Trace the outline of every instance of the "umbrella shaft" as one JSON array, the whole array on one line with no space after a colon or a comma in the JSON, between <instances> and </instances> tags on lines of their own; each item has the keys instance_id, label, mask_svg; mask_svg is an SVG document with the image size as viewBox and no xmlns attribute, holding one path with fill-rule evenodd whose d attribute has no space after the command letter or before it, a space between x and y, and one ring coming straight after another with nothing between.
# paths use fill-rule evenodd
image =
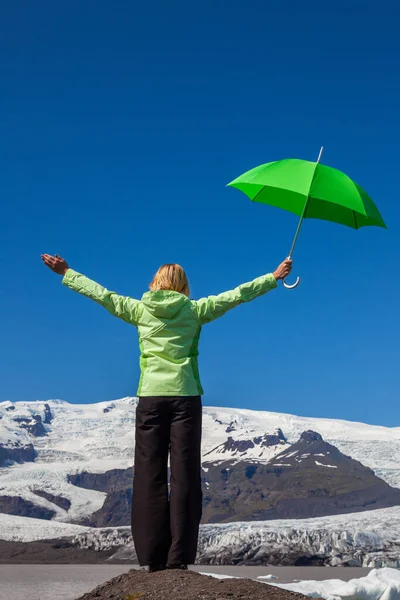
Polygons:
<instances>
[{"instance_id":1,"label":"umbrella shaft","mask_svg":"<svg viewBox=\"0 0 400 600\"><path fill-rule=\"evenodd\" d=\"M291 248L289 253L288 258L291 259L294 251L299 234L305 215L308 205L309 201L309 197L307 197L296 231ZM323 147L321 147L317 161L317 165L320 163L323 151Z\"/></svg>"},{"instance_id":2,"label":"umbrella shaft","mask_svg":"<svg viewBox=\"0 0 400 600\"><path fill-rule=\"evenodd\" d=\"M296 245L300 230L304 219L308 204L309 200L308 196L304 206L302 214L299 221L293 241L288 257L290 259L291 259Z\"/></svg>"}]
</instances>

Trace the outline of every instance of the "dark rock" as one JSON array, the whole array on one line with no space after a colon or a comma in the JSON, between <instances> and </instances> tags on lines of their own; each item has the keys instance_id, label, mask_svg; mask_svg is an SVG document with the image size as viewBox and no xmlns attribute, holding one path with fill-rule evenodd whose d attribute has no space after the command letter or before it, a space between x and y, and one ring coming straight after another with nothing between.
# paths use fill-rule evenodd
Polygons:
<instances>
[{"instance_id":1,"label":"dark rock","mask_svg":"<svg viewBox=\"0 0 400 600\"><path fill-rule=\"evenodd\" d=\"M323 440L322 436L318 433L311 430L306 430L308 431L305 431L301 434L300 441L307 442L321 441Z\"/></svg>"},{"instance_id":2,"label":"dark rock","mask_svg":"<svg viewBox=\"0 0 400 600\"><path fill-rule=\"evenodd\" d=\"M302 555L304 556L300 556L294 561L294 566L300 567L311 566L324 566L326 563L326 559L327 558L316 555L309 556L307 555Z\"/></svg>"},{"instance_id":3,"label":"dark rock","mask_svg":"<svg viewBox=\"0 0 400 600\"><path fill-rule=\"evenodd\" d=\"M67 511L68 511L71 505L71 504L70 500L61 496L54 495L48 492L41 490L34 490L33 493L48 500L54 504Z\"/></svg>"},{"instance_id":4,"label":"dark rock","mask_svg":"<svg viewBox=\"0 0 400 600\"><path fill-rule=\"evenodd\" d=\"M282 444L288 444L281 430L279 429L273 434L265 434L262 436L258 436L252 439L244 440L235 440L230 435L225 442L214 448L204 455L206 457L216 451L220 454L230 453L234 455L237 454L243 454L248 450L254 448L255 446L266 447ZM226 431L234 431L234 422L233 421Z\"/></svg>"},{"instance_id":5,"label":"dark rock","mask_svg":"<svg viewBox=\"0 0 400 600\"><path fill-rule=\"evenodd\" d=\"M240 453L246 452L249 448L254 448L255 444L252 440L233 440L233 438L229 437L227 441L224 445L225 450L228 451L236 451Z\"/></svg>"},{"instance_id":6,"label":"dark rock","mask_svg":"<svg viewBox=\"0 0 400 600\"><path fill-rule=\"evenodd\" d=\"M234 421L230 423L230 425L225 429L226 433L230 433L236 430L236 425L237 425L236 421Z\"/></svg>"},{"instance_id":7,"label":"dark rock","mask_svg":"<svg viewBox=\"0 0 400 600\"><path fill-rule=\"evenodd\" d=\"M83 521L82 524L94 527L121 526L130 524L131 520L132 492L132 484L130 487L108 493L105 501L102 507L88 518Z\"/></svg>"},{"instance_id":8,"label":"dark rock","mask_svg":"<svg viewBox=\"0 0 400 600\"><path fill-rule=\"evenodd\" d=\"M32 444L22 446L18 444L14 444L9 446L2 446L0 443L0 467L10 466L9 465L15 462L17 463L32 462L36 459L37 454Z\"/></svg>"},{"instance_id":9,"label":"dark rock","mask_svg":"<svg viewBox=\"0 0 400 600\"><path fill-rule=\"evenodd\" d=\"M21 427L25 429L32 435L36 437L44 437L47 433L43 425L41 415L33 415L31 421L27 423L21 423Z\"/></svg>"},{"instance_id":10,"label":"dark rock","mask_svg":"<svg viewBox=\"0 0 400 600\"><path fill-rule=\"evenodd\" d=\"M250 479L254 476L257 471L257 465L255 464L249 464L245 469L245 477L249 479Z\"/></svg>"},{"instance_id":11,"label":"dark rock","mask_svg":"<svg viewBox=\"0 0 400 600\"><path fill-rule=\"evenodd\" d=\"M225 469L221 469L220 473L221 479L222 481L226 482L229 480L229 476L230 470L229 468Z\"/></svg>"},{"instance_id":12,"label":"dark rock","mask_svg":"<svg viewBox=\"0 0 400 600\"><path fill-rule=\"evenodd\" d=\"M13 411L15 410L15 406L12 405L7 407L4 409L7 411Z\"/></svg>"},{"instance_id":13,"label":"dark rock","mask_svg":"<svg viewBox=\"0 0 400 600\"><path fill-rule=\"evenodd\" d=\"M56 514L56 512L47 509L41 506L36 505L29 501L25 500L18 496L0 496L0 513L42 519L51 520Z\"/></svg>"},{"instance_id":14,"label":"dark rock","mask_svg":"<svg viewBox=\"0 0 400 600\"><path fill-rule=\"evenodd\" d=\"M51 424L51 423L53 419L53 415L50 408L49 404L45 403L44 406L44 416L43 423L46 424Z\"/></svg>"},{"instance_id":15,"label":"dark rock","mask_svg":"<svg viewBox=\"0 0 400 600\"><path fill-rule=\"evenodd\" d=\"M115 469L102 473L93 473L83 472L78 474L70 475L67 480L72 484L82 488L105 492L112 492L132 486L133 474L133 467L125 469Z\"/></svg>"},{"instance_id":16,"label":"dark rock","mask_svg":"<svg viewBox=\"0 0 400 600\"><path fill-rule=\"evenodd\" d=\"M262 439L260 443L262 448L263 447L269 447L277 445L281 443L287 443L287 441L281 429L278 429L275 434L265 434Z\"/></svg>"}]
</instances>

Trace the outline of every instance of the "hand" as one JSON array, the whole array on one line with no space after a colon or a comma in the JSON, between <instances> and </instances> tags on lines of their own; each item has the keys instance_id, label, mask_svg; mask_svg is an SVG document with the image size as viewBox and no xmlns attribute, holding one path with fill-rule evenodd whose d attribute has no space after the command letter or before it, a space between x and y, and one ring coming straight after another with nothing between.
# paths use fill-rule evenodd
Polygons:
<instances>
[{"instance_id":1,"label":"hand","mask_svg":"<svg viewBox=\"0 0 400 600\"><path fill-rule=\"evenodd\" d=\"M276 280L285 279L290 273L292 269L292 261L291 259L287 259L281 263L273 274Z\"/></svg>"},{"instance_id":2,"label":"hand","mask_svg":"<svg viewBox=\"0 0 400 600\"><path fill-rule=\"evenodd\" d=\"M69 267L66 261L62 258L56 254L54 257L48 254L42 254L41 257L45 265L49 267L52 271L60 275L64 276L67 271Z\"/></svg>"}]
</instances>

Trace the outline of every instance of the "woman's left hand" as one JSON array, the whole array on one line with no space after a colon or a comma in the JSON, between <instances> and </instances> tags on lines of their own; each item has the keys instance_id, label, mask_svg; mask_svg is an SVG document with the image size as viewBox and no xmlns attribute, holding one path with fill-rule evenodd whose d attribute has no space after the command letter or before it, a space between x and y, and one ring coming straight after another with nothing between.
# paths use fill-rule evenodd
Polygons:
<instances>
[{"instance_id":1,"label":"woman's left hand","mask_svg":"<svg viewBox=\"0 0 400 600\"><path fill-rule=\"evenodd\" d=\"M54 257L48 254L42 254L41 257L45 265L49 267L52 271L60 275L64 276L67 271L69 267L66 261L62 258L56 254Z\"/></svg>"},{"instance_id":2,"label":"woman's left hand","mask_svg":"<svg viewBox=\"0 0 400 600\"><path fill-rule=\"evenodd\" d=\"M285 279L290 273L292 269L292 260L288 258L286 260L281 263L273 274L276 280L278 280Z\"/></svg>"}]
</instances>

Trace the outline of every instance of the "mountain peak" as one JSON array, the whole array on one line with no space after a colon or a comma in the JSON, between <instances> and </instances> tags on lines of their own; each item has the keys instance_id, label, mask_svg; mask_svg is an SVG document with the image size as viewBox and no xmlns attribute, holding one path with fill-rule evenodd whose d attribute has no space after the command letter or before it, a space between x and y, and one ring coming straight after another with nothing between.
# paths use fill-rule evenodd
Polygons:
<instances>
[{"instance_id":1,"label":"mountain peak","mask_svg":"<svg viewBox=\"0 0 400 600\"><path fill-rule=\"evenodd\" d=\"M321 434L312 430L308 430L303 432L302 433L299 441L302 441L308 443L316 441L323 441Z\"/></svg>"}]
</instances>

